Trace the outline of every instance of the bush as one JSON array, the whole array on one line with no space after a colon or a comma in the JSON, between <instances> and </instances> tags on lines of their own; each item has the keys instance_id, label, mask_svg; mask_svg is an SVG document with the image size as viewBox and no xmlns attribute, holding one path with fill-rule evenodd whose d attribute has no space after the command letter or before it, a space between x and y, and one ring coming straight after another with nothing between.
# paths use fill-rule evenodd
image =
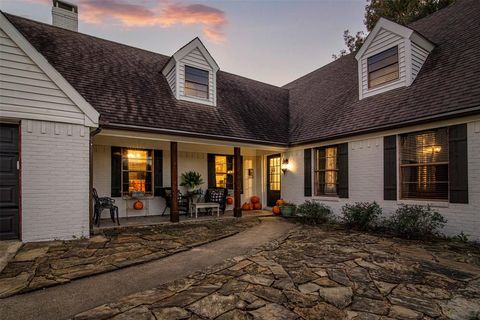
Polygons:
<instances>
[{"instance_id":1,"label":"bush","mask_svg":"<svg viewBox=\"0 0 480 320\"><path fill-rule=\"evenodd\" d=\"M330 207L326 206L325 204L314 201L307 200L302 204L297 207L297 215L301 222L308 224L320 224L329 223L334 221L334 216L332 211Z\"/></svg>"},{"instance_id":2,"label":"bush","mask_svg":"<svg viewBox=\"0 0 480 320\"><path fill-rule=\"evenodd\" d=\"M345 204L342 208L342 219L347 227L354 228L362 230L366 230L371 229L375 227L379 218L382 214L382 210L380 206L375 202L371 203L367 202L357 202L353 205Z\"/></svg>"},{"instance_id":3,"label":"bush","mask_svg":"<svg viewBox=\"0 0 480 320\"><path fill-rule=\"evenodd\" d=\"M388 221L388 226L392 232L398 236L409 239L414 238L420 238L438 236L439 232L438 229L443 228L447 221L441 214L434 210L430 206L410 205L402 205Z\"/></svg>"}]
</instances>

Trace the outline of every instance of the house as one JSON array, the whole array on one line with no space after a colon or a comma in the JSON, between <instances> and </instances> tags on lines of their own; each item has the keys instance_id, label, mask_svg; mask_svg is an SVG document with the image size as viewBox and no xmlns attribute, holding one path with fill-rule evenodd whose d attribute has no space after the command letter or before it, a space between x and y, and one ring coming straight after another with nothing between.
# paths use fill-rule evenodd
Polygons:
<instances>
[{"instance_id":1,"label":"house","mask_svg":"<svg viewBox=\"0 0 480 320\"><path fill-rule=\"evenodd\" d=\"M197 37L170 57L83 34L77 31L78 7L59 0L54 0L52 26L5 13L0 13L0 156L1 164L0 237L34 241L89 236L91 225L91 187L97 188L99 195L115 197L121 216L156 215L163 211L166 202L159 195L163 187L178 188L179 175L188 170L197 170L206 179L206 187L227 187L235 198L234 213L241 215L240 204L253 195L259 195L265 207L272 206L279 197L297 203L312 199L324 202L338 213L344 204L360 201L377 201L388 215L402 204L430 204L449 220L444 232L451 235L463 232L480 241L480 38L480 2L473 0L458 0L455 4L405 27L381 18L358 52L345 56L282 87L262 83L222 71L203 43ZM132 209L131 191L145 192L145 207L140 213ZM178 221L178 210L173 207L170 214L172 221Z\"/></svg>"}]
</instances>

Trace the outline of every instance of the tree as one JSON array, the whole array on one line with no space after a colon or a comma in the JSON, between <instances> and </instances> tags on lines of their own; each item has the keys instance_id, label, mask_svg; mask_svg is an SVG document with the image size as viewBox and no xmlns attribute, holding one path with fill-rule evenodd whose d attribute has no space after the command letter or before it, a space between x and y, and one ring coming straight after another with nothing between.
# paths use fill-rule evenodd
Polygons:
<instances>
[{"instance_id":1,"label":"tree","mask_svg":"<svg viewBox=\"0 0 480 320\"><path fill-rule=\"evenodd\" d=\"M349 52L348 53L354 52L358 50L364 42L365 36L363 31L358 31L355 36L351 35L348 29L344 31L343 39L347 48L347 49L340 50L339 54L333 54L332 57L334 59L338 59L338 58L347 54L347 50L348 48Z\"/></svg>"},{"instance_id":2,"label":"tree","mask_svg":"<svg viewBox=\"0 0 480 320\"><path fill-rule=\"evenodd\" d=\"M391 20L402 25L406 25L433 13L453 3L456 0L367 0L367 4L365 7L364 24L368 32L371 32L375 25L381 17ZM348 30L344 30L344 39L347 49L343 49L337 54L333 54L332 57L336 59L344 55L357 51L361 46L366 38L362 31L357 32L355 36L350 34Z\"/></svg>"}]
</instances>

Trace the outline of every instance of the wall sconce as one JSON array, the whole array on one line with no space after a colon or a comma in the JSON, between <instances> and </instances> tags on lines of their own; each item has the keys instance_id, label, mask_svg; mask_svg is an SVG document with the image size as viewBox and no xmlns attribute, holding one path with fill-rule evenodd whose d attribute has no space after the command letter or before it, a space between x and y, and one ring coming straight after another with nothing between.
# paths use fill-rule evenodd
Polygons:
<instances>
[{"instance_id":1,"label":"wall sconce","mask_svg":"<svg viewBox=\"0 0 480 320\"><path fill-rule=\"evenodd\" d=\"M288 158L284 158L281 165L281 169L284 175L285 175L287 171L289 168L289 162Z\"/></svg>"}]
</instances>

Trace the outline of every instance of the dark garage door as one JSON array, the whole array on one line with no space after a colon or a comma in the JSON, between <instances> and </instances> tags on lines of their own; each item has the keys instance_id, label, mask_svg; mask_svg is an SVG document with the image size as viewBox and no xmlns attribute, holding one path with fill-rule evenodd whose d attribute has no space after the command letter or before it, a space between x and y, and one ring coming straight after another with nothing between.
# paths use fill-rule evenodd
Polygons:
<instances>
[{"instance_id":1,"label":"dark garage door","mask_svg":"<svg viewBox=\"0 0 480 320\"><path fill-rule=\"evenodd\" d=\"M17 164L19 155L18 148L18 125L0 124L0 240L11 239L19 239L19 178Z\"/></svg>"}]
</instances>

